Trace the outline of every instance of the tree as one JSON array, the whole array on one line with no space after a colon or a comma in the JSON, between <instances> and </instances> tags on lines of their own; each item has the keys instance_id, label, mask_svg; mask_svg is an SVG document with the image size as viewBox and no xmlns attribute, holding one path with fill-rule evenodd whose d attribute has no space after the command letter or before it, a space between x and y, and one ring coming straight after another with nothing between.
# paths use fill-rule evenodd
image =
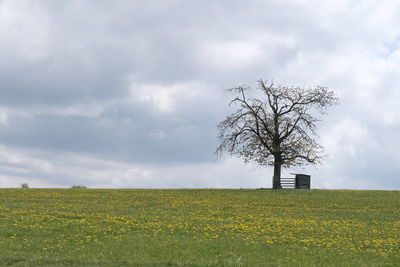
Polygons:
<instances>
[{"instance_id":1,"label":"tree","mask_svg":"<svg viewBox=\"0 0 400 267\"><path fill-rule=\"evenodd\" d=\"M325 114L328 107L339 103L339 99L333 91L329 91L327 87L317 86L311 89L306 89L299 87L276 86L272 83L268 84L260 78L257 89L262 92L262 97L249 97L250 87L240 86L229 90L236 96L229 105L236 105L240 108L218 124L220 145L215 149L218 156L225 152L232 155L244 158L245 162L253 161L260 165L274 166L273 183L273 189L281 189L281 168L307 164L320 164L323 157L324 148L317 141L317 123L321 120L316 116Z\"/></svg>"}]
</instances>

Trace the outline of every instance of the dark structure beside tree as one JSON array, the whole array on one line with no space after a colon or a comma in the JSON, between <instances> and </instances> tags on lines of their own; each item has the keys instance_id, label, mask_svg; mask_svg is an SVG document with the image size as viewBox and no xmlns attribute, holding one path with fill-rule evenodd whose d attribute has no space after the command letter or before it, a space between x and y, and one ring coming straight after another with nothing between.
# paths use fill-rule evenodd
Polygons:
<instances>
[{"instance_id":1,"label":"dark structure beside tree","mask_svg":"<svg viewBox=\"0 0 400 267\"><path fill-rule=\"evenodd\" d=\"M309 189L311 188L310 177L311 179L310 175L302 174L296 174L295 177L295 188L298 189Z\"/></svg>"}]
</instances>

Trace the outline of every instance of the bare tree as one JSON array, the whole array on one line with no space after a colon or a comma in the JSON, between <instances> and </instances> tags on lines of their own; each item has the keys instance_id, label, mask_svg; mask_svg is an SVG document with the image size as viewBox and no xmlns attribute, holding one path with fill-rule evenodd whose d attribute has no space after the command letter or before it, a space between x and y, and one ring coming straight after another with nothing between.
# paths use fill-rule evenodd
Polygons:
<instances>
[{"instance_id":1,"label":"bare tree","mask_svg":"<svg viewBox=\"0 0 400 267\"><path fill-rule=\"evenodd\" d=\"M323 156L324 148L317 143L317 123L321 120L316 115L325 114L328 107L339 103L339 99L333 91L329 91L326 87L316 86L310 90L299 87L293 87L276 86L272 83L267 85L265 81L259 79L258 88L262 93L262 97L257 98L249 96L250 87L240 86L229 90L236 96L229 105L236 105L240 108L234 113L227 116L225 120L218 124L220 145L215 149L218 156L224 152L244 158L245 162L254 161L260 165L274 166L273 183L273 189L281 189L281 167L309 164L319 164Z\"/></svg>"}]
</instances>

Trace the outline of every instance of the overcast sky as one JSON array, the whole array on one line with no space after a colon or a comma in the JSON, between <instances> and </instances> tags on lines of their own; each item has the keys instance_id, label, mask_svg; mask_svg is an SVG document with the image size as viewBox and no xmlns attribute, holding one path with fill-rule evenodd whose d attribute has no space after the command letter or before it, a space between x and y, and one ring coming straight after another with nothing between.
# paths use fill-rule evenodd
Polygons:
<instances>
[{"instance_id":1,"label":"overcast sky","mask_svg":"<svg viewBox=\"0 0 400 267\"><path fill-rule=\"evenodd\" d=\"M95 0L0 0L0 187L16 187L25 182L32 187L69 187L73 185L83 185L94 188L174 188L189 187L248 188L271 187L272 168L246 165L239 159L226 157L216 160L214 152L217 145L217 125L229 112L228 104L231 97L224 89L240 85L254 86L260 78L284 85L327 86L341 97L341 104L332 108L319 126L320 140L328 155L322 167L297 167L284 171L284 176L291 172L312 174L312 188L385 189L400 189L400 1L346 0L319 1L293 0L223 0L219 1L171 0L146 1L124 0L117 1Z\"/></svg>"}]
</instances>

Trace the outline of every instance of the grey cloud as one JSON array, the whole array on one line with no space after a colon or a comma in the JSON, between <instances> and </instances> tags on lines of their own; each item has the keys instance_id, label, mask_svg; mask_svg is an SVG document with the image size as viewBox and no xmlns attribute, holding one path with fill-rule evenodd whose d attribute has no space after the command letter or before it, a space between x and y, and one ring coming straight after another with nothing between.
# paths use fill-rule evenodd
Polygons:
<instances>
[{"instance_id":1,"label":"grey cloud","mask_svg":"<svg viewBox=\"0 0 400 267\"><path fill-rule=\"evenodd\" d=\"M130 162L145 163L181 163L197 161L209 161L214 159L213 151L215 146L215 119L185 116L183 113L179 120L166 118L161 115L151 115L145 107L139 108L114 106L106 110L97 117L49 115L44 114L29 116L14 115L8 118L8 124L1 127L0 132L0 138L3 144L22 148L43 149L56 152L60 151L80 153L97 156L104 158L111 158Z\"/></svg>"},{"instance_id":2,"label":"grey cloud","mask_svg":"<svg viewBox=\"0 0 400 267\"><path fill-rule=\"evenodd\" d=\"M51 106L67 106L75 103L97 101L106 101L111 98L120 97L126 95L126 89L127 81L124 81L123 77L112 77L112 73L104 71L95 75L89 71L81 71L75 68L58 70L52 69L46 71L47 65L40 65L29 68L20 68L17 72L3 71L0 75L0 92L2 96L0 102L3 106L7 106L12 108L16 107L26 109L30 107Z\"/></svg>"}]
</instances>

